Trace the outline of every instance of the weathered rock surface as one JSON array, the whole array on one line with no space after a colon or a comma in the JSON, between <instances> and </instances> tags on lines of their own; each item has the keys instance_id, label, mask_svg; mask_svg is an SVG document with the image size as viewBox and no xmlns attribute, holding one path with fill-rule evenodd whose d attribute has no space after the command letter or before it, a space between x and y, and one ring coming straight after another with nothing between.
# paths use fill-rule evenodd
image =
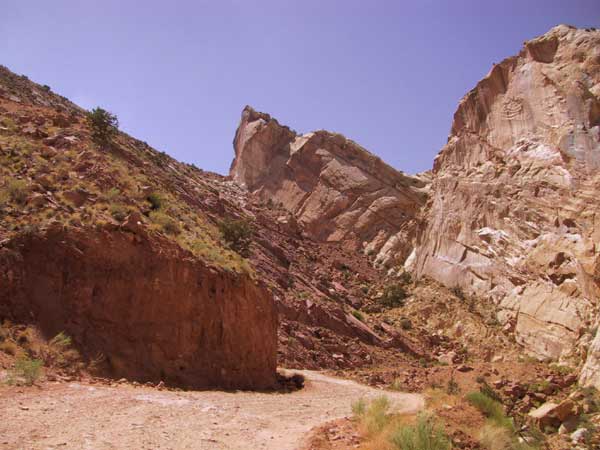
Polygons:
<instances>
[{"instance_id":1,"label":"weathered rock surface","mask_svg":"<svg viewBox=\"0 0 600 450\"><path fill-rule=\"evenodd\" d=\"M488 75L462 99L455 116L448 142L435 159L431 199L424 210L427 224L418 234L418 246L412 264L418 276L430 276L449 286L456 286L497 304L501 321L513 324L517 341L535 356L559 358L574 351L578 339L592 324L599 296L600 184L600 31L576 29L560 25L541 37L528 42L518 56L509 58L494 66Z\"/></svg>"},{"instance_id":2,"label":"weathered rock surface","mask_svg":"<svg viewBox=\"0 0 600 450\"><path fill-rule=\"evenodd\" d=\"M141 227L133 230L130 224L121 228L110 226L94 228L65 229L57 225L40 234L28 234L15 239L0 248L0 316L35 323L50 337L63 330L91 357L98 352L105 355L113 376L165 382L197 388L215 387L253 389L271 388L275 383L277 348L277 313L270 293L248 277L208 266L168 239L144 233Z\"/></svg>"},{"instance_id":3,"label":"weathered rock surface","mask_svg":"<svg viewBox=\"0 0 600 450\"><path fill-rule=\"evenodd\" d=\"M304 232L316 240L324 242L341 242L345 248L377 255L376 263L386 265L407 257L411 253L416 225L415 216L425 201L428 183L424 179L408 176L392 168L357 144L341 135L322 131L298 135L269 116L246 106L234 140L235 156L230 172L234 180L264 200L279 203L294 214Z\"/></svg>"}]
</instances>

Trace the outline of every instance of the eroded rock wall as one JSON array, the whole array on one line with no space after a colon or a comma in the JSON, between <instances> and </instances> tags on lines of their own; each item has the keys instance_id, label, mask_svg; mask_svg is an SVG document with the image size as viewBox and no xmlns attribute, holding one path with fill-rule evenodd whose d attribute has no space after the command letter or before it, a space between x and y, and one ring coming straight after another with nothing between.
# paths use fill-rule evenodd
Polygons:
<instances>
[{"instance_id":1,"label":"eroded rock wall","mask_svg":"<svg viewBox=\"0 0 600 450\"><path fill-rule=\"evenodd\" d=\"M87 353L105 355L114 376L166 382L197 388L220 387L224 388L265 389L275 385L277 346L277 313L270 293L248 277L208 266L169 240L143 231L131 232L112 226L72 229L54 226L42 233L22 236L0 246L0 316L37 323L49 337L63 330Z\"/></svg>"},{"instance_id":2,"label":"eroded rock wall","mask_svg":"<svg viewBox=\"0 0 600 450\"><path fill-rule=\"evenodd\" d=\"M499 319L514 328L517 340L531 353L539 357L585 356L585 348L576 344L585 341L594 322L599 295L600 191L600 31L576 29L559 25L542 36L527 43L519 55L497 64L477 86L463 98L456 112L448 142L435 159L431 199L424 211L426 225L419 231L416 255L411 263L418 276L430 276L449 286L456 286L499 305Z\"/></svg>"},{"instance_id":3,"label":"eroded rock wall","mask_svg":"<svg viewBox=\"0 0 600 450\"><path fill-rule=\"evenodd\" d=\"M425 178L412 177L395 170L357 144L341 135L322 131L298 135L269 116L246 106L234 140L235 156L230 172L234 180L264 200L279 202L295 216L305 233L321 242L340 242L347 249L364 251L375 256L378 265L390 265L399 260L403 260L412 252L417 213L426 200L428 183Z\"/></svg>"}]
</instances>

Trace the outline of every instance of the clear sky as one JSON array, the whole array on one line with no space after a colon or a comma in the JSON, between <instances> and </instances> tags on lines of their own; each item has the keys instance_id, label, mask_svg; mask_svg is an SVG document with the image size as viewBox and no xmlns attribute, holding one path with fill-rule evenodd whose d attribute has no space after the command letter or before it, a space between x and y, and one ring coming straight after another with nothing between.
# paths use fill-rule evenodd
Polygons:
<instances>
[{"instance_id":1,"label":"clear sky","mask_svg":"<svg viewBox=\"0 0 600 450\"><path fill-rule=\"evenodd\" d=\"M87 108L99 105L118 115L123 130L174 157L212 171L227 173L233 155L232 140L243 107L248 103L301 133L320 128L343 133L397 168L413 173L431 168L433 158L445 142L458 100L497 62L518 52L523 42L562 22L583 27L600 27L600 0L505 0L497 3L483 0L412 1L358 0L278 0L144 1L110 0L4 0L0 9L0 63L45 85Z\"/></svg>"}]
</instances>

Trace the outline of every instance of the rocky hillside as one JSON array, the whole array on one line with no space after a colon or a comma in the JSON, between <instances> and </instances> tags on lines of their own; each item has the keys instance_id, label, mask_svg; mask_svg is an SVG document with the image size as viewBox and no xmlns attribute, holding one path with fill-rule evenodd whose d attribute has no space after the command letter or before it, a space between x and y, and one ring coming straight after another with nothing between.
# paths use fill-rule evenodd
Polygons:
<instances>
[{"instance_id":1,"label":"rocky hillside","mask_svg":"<svg viewBox=\"0 0 600 450\"><path fill-rule=\"evenodd\" d=\"M378 332L354 315L370 295L375 295L386 282L382 273L374 269L368 259L338 244L315 241L299 222L282 207L256 198L229 179L180 162L123 133L118 133L109 148L101 148L92 141L85 111L50 90L1 67L0 78L0 320L38 324L48 338L64 330L90 359L102 352L112 375L163 380L181 384L216 384L241 387L262 387L272 381L276 362L287 367L324 368L352 367L403 356L407 343L392 330ZM223 223L245 224L249 230L247 249L239 249L225 236Z\"/></svg>"}]
</instances>

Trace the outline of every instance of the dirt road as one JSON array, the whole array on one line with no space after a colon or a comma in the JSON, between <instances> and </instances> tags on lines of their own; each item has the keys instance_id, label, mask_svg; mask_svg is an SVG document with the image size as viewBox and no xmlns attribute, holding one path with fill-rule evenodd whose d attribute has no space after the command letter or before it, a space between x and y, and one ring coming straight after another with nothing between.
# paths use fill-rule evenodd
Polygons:
<instances>
[{"instance_id":1,"label":"dirt road","mask_svg":"<svg viewBox=\"0 0 600 450\"><path fill-rule=\"evenodd\" d=\"M328 421L350 415L352 402L362 397L367 398L382 395L381 391L346 380L330 377L313 371L299 371L306 376L306 388L292 394L212 391L178 392L126 385L112 386L75 383L47 384L42 389L28 388L16 393L14 389L0 388L0 450L51 449L162 449L293 450L301 446L309 430ZM423 407L424 401L420 395L390 392L385 392L397 411L414 412Z\"/></svg>"}]
</instances>

